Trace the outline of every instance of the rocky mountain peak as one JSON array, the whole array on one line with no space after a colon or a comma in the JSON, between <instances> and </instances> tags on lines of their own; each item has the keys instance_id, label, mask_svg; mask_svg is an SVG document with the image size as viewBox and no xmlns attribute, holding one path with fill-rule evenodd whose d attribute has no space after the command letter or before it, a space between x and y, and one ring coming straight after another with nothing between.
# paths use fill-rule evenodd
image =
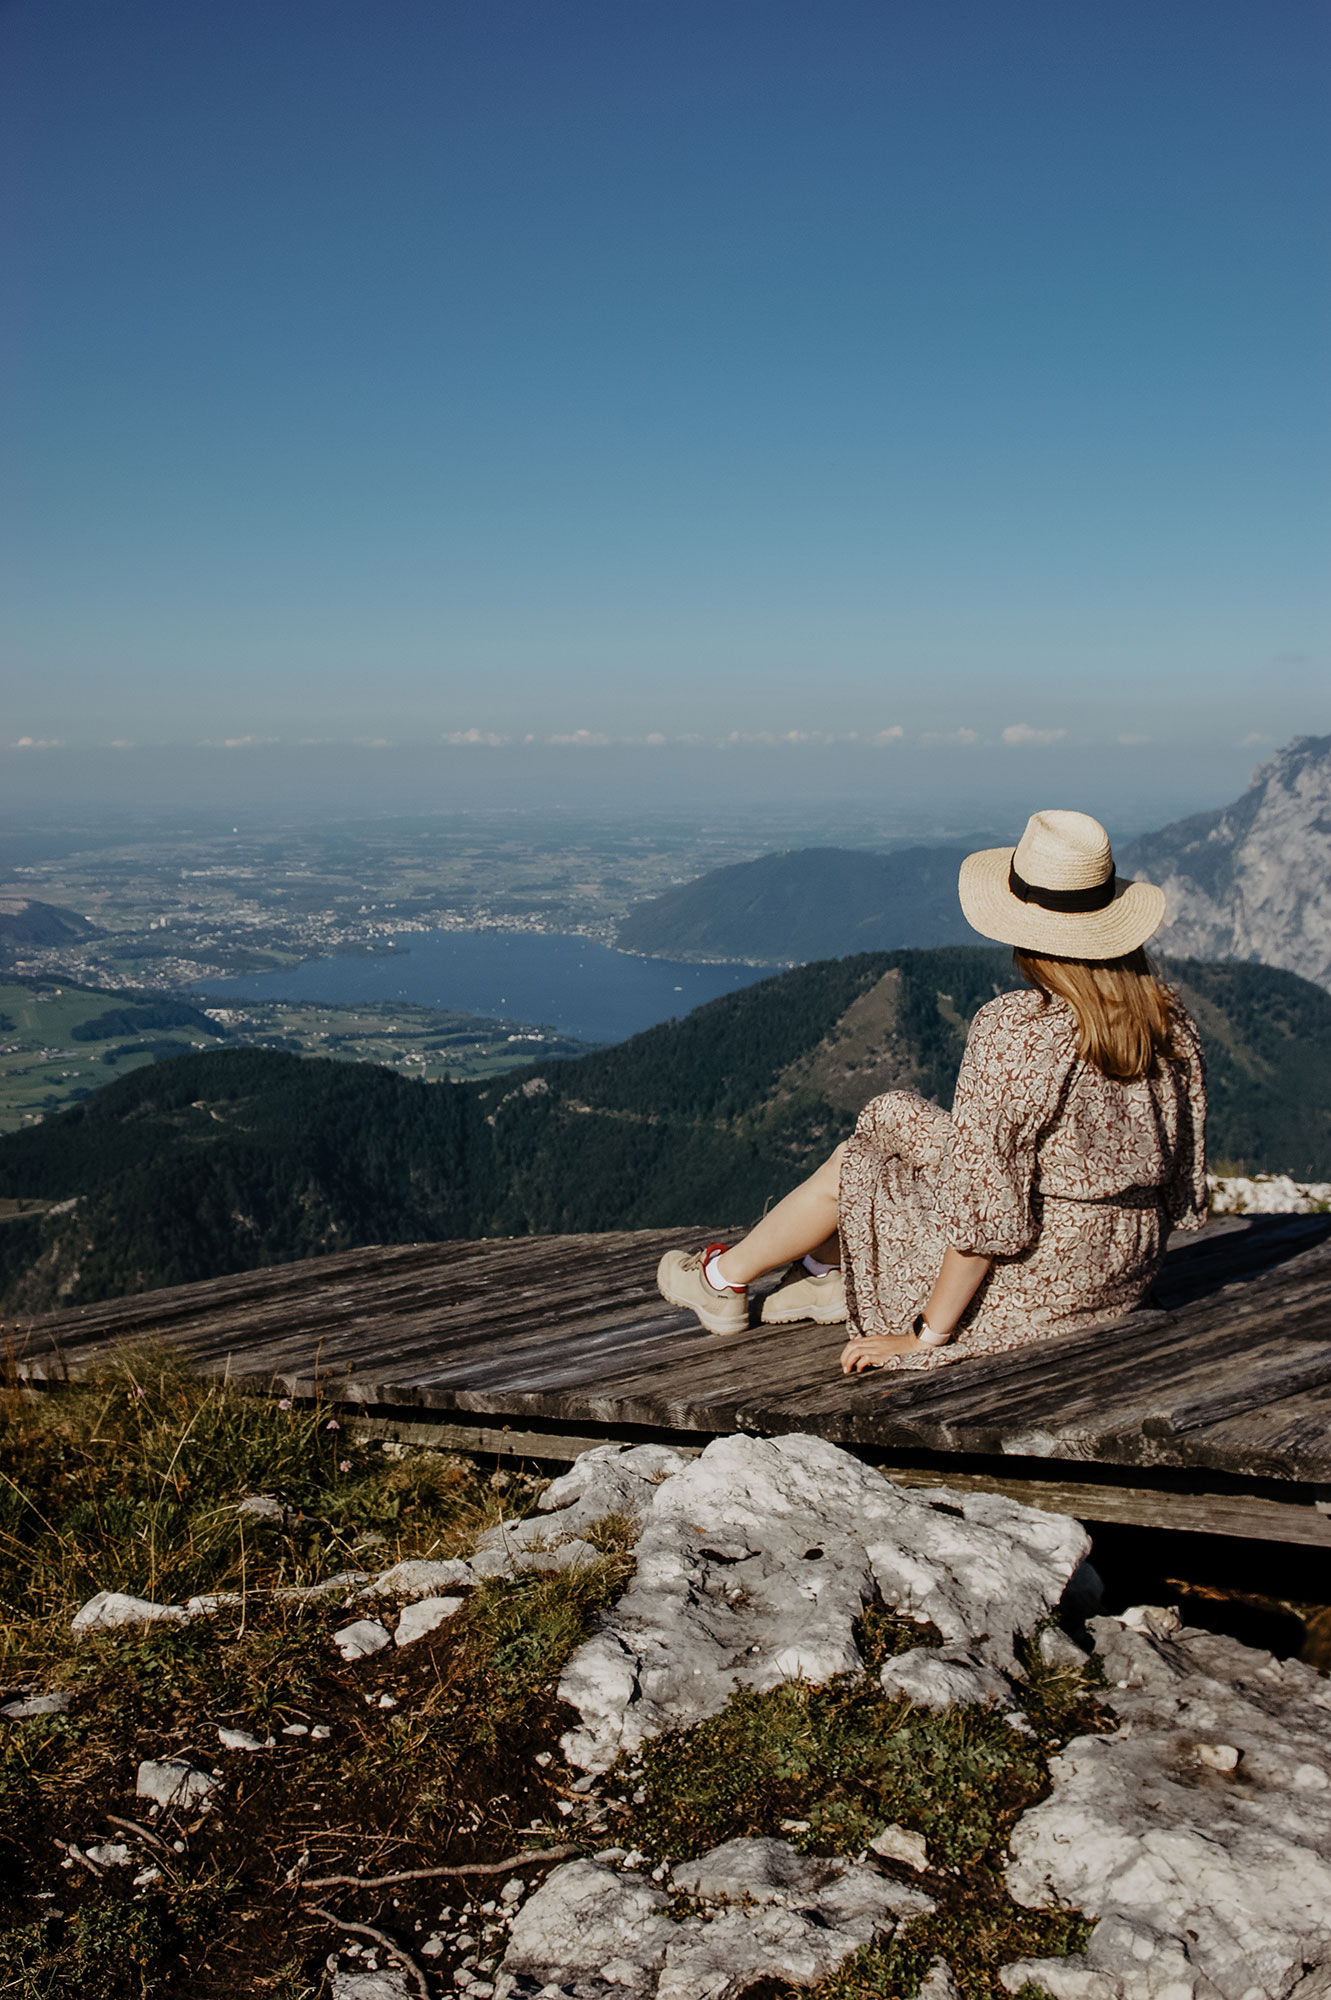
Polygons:
<instances>
[{"instance_id":1,"label":"rocky mountain peak","mask_svg":"<svg viewBox=\"0 0 1331 2000\"><path fill-rule=\"evenodd\" d=\"M1123 872L1156 881L1167 892L1167 917L1156 943L1171 956L1258 959L1331 988L1331 736L1295 738L1255 771L1248 790L1232 805L1181 820L1129 845L1119 858Z\"/></svg>"}]
</instances>

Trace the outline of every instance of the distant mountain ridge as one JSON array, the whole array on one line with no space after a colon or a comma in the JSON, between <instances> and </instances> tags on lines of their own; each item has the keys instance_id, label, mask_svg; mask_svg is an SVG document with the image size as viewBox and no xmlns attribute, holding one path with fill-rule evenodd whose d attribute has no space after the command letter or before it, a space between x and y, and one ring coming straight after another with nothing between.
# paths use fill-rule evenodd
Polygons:
<instances>
[{"instance_id":1,"label":"distant mountain ridge","mask_svg":"<svg viewBox=\"0 0 1331 2000\"><path fill-rule=\"evenodd\" d=\"M1154 944L1168 954L1206 959L1254 959L1331 988L1331 736L1297 738L1255 771L1248 791L1231 805L1179 821L1117 847L1119 871L1156 882L1167 891L1167 919ZM920 847L885 854L836 848L795 850L716 870L634 906L618 927L620 948L655 956L787 964L867 950L920 948L979 941L960 914L955 881L965 847Z\"/></svg>"},{"instance_id":2,"label":"distant mountain ridge","mask_svg":"<svg viewBox=\"0 0 1331 2000\"><path fill-rule=\"evenodd\" d=\"M617 943L622 950L669 958L787 964L861 952L981 943L962 915L956 897L957 873L966 848L917 846L888 854L832 848L793 850L723 867L635 906L619 924Z\"/></svg>"},{"instance_id":3,"label":"distant mountain ridge","mask_svg":"<svg viewBox=\"0 0 1331 2000\"><path fill-rule=\"evenodd\" d=\"M1124 874L1141 874L1165 889L1168 915L1156 942L1168 953L1209 958L1257 959L1331 988L1331 736L1296 738L1255 771L1249 789L1231 805L1176 822L1125 846L1120 858Z\"/></svg>"},{"instance_id":4,"label":"distant mountain ridge","mask_svg":"<svg viewBox=\"0 0 1331 2000\"><path fill-rule=\"evenodd\" d=\"M0 1197L8 1197L9 1219L0 1220L0 1304L8 1313L75 1304L374 1243L754 1220L850 1130L861 1106L881 1090L906 1086L948 1103L971 1018L990 997L1017 984L1010 954L999 948L874 953L803 966L748 987L618 1045L575 1060L549 1060L478 1083L421 1083L383 1068L251 1049L207 1051L139 1069L36 1127L0 1139ZM1258 965L1181 963L1170 968L1201 1027L1211 1073L1211 1157L1251 1171L1281 1170L1307 1180L1331 1178L1331 994L1291 974Z\"/></svg>"}]
</instances>

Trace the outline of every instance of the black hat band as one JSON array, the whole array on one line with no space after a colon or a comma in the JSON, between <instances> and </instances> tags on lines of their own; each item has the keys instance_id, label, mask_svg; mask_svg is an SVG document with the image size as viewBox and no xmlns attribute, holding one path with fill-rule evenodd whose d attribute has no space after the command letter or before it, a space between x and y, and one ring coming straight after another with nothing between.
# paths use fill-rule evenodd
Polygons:
<instances>
[{"instance_id":1,"label":"black hat band","mask_svg":"<svg viewBox=\"0 0 1331 2000\"><path fill-rule=\"evenodd\" d=\"M1087 888L1060 891L1029 883L1017 873L1014 859L1010 867L1008 885L1013 895L1024 904L1033 904L1050 912L1067 913L1087 913L1107 908L1114 900L1116 892L1116 874L1113 868L1104 882Z\"/></svg>"}]
</instances>

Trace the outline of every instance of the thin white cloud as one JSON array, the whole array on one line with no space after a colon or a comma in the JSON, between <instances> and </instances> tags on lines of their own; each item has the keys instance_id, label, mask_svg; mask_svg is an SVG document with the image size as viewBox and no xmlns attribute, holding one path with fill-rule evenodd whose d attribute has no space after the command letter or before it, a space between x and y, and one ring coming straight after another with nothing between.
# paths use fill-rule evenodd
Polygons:
<instances>
[{"instance_id":1,"label":"thin white cloud","mask_svg":"<svg viewBox=\"0 0 1331 2000\"><path fill-rule=\"evenodd\" d=\"M454 746L502 747L509 739L502 735L472 727L464 731L447 732L441 739L444 743Z\"/></svg>"},{"instance_id":2,"label":"thin white cloud","mask_svg":"<svg viewBox=\"0 0 1331 2000\"><path fill-rule=\"evenodd\" d=\"M550 735L549 742L553 745L566 745L578 747L609 747L612 739L607 735L582 729L571 732Z\"/></svg>"},{"instance_id":3,"label":"thin white cloud","mask_svg":"<svg viewBox=\"0 0 1331 2000\"><path fill-rule=\"evenodd\" d=\"M14 741L9 747L20 750L40 750L64 747L64 739L45 739L28 736L23 736Z\"/></svg>"},{"instance_id":4,"label":"thin white cloud","mask_svg":"<svg viewBox=\"0 0 1331 2000\"><path fill-rule=\"evenodd\" d=\"M120 750L136 747L135 743L131 740L127 739L112 739L108 747Z\"/></svg>"},{"instance_id":5,"label":"thin white cloud","mask_svg":"<svg viewBox=\"0 0 1331 2000\"><path fill-rule=\"evenodd\" d=\"M873 745L881 747L902 741L905 733L902 725L892 725L873 734L870 740Z\"/></svg>"},{"instance_id":6,"label":"thin white cloud","mask_svg":"<svg viewBox=\"0 0 1331 2000\"><path fill-rule=\"evenodd\" d=\"M1250 731L1242 738L1240 747L1248 748L1268 744L1275 740L1271 735L1262 732Z\"/></svg>"},{"instance_id":7,"label":"thin white cloud","mask_svg":"<svg viewBox=\"0 0 1331 2000\"><path fill-rule=\"evenodd\" d=\"M1001 733L1001 740L1006 744L1016 746L1048 746L1063 739L1068 732L1062 728L1036 728L1024 722L1006 726Z\"/></svg>"},{"instance_id":8,"label":"thin white cloud","mask_svg":"<svg viewBox=\"0 0 1331 2000\"><path fill-rule=\"evenodd\" d=\"M970 745L980 741L979 732L966 727L960 727L951 732L927 732L921 739L923 743Z\"/></svg>"},{"instance_id":9,"label":"thin white cloud","mask_svg":"<svg viewBox=\"0 0 1331 2000\"><path fill-rule=\"evenodd\" d=\"M247 734L230 738L206 742L203 747L221 747L229 749L272 746L280 742L279 737L254 734Z\"/></svg>"}]
</instances>

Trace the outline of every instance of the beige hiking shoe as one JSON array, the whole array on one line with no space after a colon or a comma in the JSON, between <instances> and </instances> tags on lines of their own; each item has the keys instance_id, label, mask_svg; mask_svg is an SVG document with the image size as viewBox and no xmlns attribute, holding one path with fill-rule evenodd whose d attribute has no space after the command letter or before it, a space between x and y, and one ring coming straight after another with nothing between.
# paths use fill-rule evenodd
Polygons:
<instances>
[{"instance_id":1,"label":"beige hiking shoe","mask_svg":"<svg viewBox=\"0 0 1331 2000\"><path fill-rule=\"evenodd\" d=\"M661 1258L657 1273L657 1288L668 1302L693 1311L704 1327L712 1333L723 1335L747 1332L749 1327L747 1288L716 1290L705 1275L703 1267L706 1260L728 1246L710 1243L697 1253L670 1250Z\"/></svg>"},{"instance_id":2,"label":"beige hiking shoe","mask_svg":"<svg viewBox=\"0 0 1331 2000\"><path fill-rule=\"evenodd\" d=\"M811 1275L800 1260L790 1265L777 1287L764 1298L761 1311L761 1324L779 1325L810 1321L820 1324L838 1324L847 1319L844 1279L841 1270L831 1270L820 1276Z\"/></svg>"}]
</instances>

